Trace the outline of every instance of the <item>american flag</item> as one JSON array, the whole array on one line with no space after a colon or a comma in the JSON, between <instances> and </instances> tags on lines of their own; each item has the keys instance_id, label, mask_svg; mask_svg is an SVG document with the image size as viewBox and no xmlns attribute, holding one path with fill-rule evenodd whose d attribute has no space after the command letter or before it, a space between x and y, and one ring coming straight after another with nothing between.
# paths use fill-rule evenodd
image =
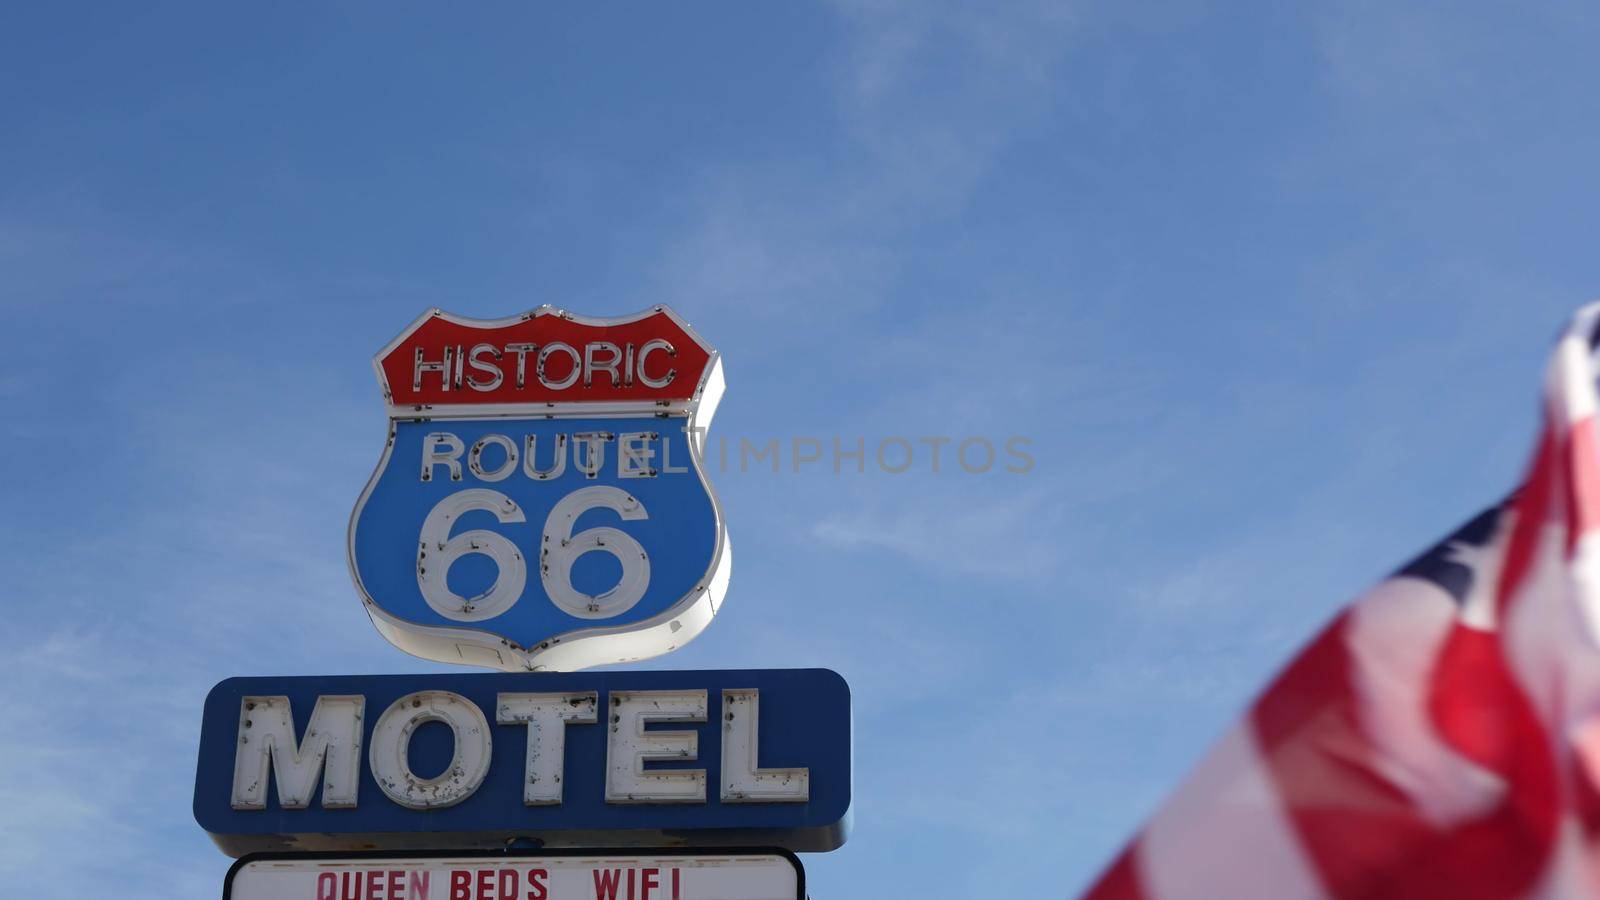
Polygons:
<instances>
[{"instance_id":1,"label":"american flag","mask_svg":"<svg viewBox=\"0 0 1600 900\"><path fill-rule=\"evenodd\" d=\"M1089 898L1483 898L1600 896L1600 543L1600 452L1595 425L1600 303L1579 311L1557 343L1545 376L1542 427L1528 476L1513 497L1481 514L1343 610L1274 680L1088 891Z\"/></svg>"}]
</instances>

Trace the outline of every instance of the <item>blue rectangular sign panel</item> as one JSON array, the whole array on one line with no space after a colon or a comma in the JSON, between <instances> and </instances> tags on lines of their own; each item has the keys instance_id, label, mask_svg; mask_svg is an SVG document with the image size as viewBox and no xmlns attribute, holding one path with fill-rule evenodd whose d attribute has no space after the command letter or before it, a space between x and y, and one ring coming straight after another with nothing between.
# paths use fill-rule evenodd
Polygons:
<instances>
[{"instance_id":1,"label":"blue rectangular sign panel","mask_svg":"<svg viewBox=\"0 0 1600 900\"><path fill-rule=\"evenodd\" d=\"M520 839L523 846L774 846L796 851L831 851L846 839L852 798L850 694L844 679L827 669L792 669L231 678L215 686L205 703L194 799L195 818L224 851L495 848Z\"/></svg>"}]
</instances>

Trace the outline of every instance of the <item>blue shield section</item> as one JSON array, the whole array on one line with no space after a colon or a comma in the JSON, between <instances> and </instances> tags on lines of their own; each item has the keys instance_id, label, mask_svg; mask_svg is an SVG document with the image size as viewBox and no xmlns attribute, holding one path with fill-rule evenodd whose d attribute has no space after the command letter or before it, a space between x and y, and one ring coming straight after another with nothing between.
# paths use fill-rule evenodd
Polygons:
<instances>
[{"instance_id":1,"label":"blue shield section","mask_svg":"<svg viewBox=\"0 0 1600 900\"><path fill-rule=\"evenodd\" d=\"M682 418L503 418L394 421L391 446L354 515L350 539L351 561L358 583L372 603L390 615L416 625L468 628L497 635L521 647L532 647L578 629L626 628L666 614L685 597L703 587L721 550L722 528L714 498L692 452ZM603 609L576 616L549 594L549 579L541 576L551 511L577 491L594 487L613 488L635 501L641 514L625 517L604 504L586 507L550 540L595 529L615 529L634 542L649 562L642 595L614 615ZM484 596L504 574L491 553L467 550L439 570L440 554L428 557L422 531L431 513L468 490L489 491L510 501L517 513L510 522L488 508L469 508L451 521L446 538L481 529L503 537L519 553L526 572L521 591L500 611L477 620L449 614L427 600L422 582L430 565L452 594L468 599ZM559 575L578 594L601 598L624 580L620 554L601 547L581 551Z\"/></svg>"}]
</instances>

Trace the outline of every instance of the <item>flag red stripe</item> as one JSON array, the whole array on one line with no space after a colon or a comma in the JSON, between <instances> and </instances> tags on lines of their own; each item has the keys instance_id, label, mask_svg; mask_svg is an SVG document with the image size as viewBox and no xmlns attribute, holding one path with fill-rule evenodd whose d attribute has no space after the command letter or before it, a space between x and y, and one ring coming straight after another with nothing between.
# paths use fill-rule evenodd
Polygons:
<instances>
[{"instance_id":1,"label":"flag red stripe","mask_svg":"<svg viewBox=\"0 0 1600 900\"><path fill-rule=\"evenodd\" d=\"M1345 646L1349 631L1349 613L1342 614L1288 666L1257 702L1249 715L1262 753L1275 782L1284 811L1324 884L1337 896L1370 896L1380 885L1381 877L1431 835L1429 829L1404 792L1381 775L1374 763L1374 750L1359 724L1350 658Z\"/></svg>"},{"instance_id":2,"label":"flag red stripe","mask_svg":"<svg viewBox=\"0 0 1600 900\"><path fill-rule=\"evenodd\" d=\"M1450 634L1433 673L1429 714L1440 737L1463 755L1506 780L1507 799L1485 818L1441 835L1426 855L1427 868L1458 873L1464 881L1485 892L1468 896L1517 896L1533 886L1554 842L1556 825L1555 774L1550 764L1547 739L1526 696L1509 669L1497 634L1459 625Z\"/></svg>"},{"instance_id":3,"label":"flag red stripe","mask_svg":"<svg viewBox=\"0 0 1600 900\"><path fill-rule=\"evenodd\" d=\"M1139 844L1137 839L1126 847L1085 896L1085 900L1143 900L1148 896L1140 880L1135 862Z\"/></svg>"}]
</instances>

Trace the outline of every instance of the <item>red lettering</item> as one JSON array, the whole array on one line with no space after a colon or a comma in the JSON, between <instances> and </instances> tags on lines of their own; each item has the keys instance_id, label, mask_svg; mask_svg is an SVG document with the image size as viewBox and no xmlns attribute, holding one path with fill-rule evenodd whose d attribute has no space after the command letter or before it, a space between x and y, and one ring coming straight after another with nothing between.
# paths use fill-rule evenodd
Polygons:
<instances>
[{"instance_id":1,"label":"red lettering","mask_svg":"<svg viewBox=\"0 0 1600 900\"><path fill-rule=\"evenodd\" d=\"M471 893L471 873L464 870L452 870L450 874L450 895L449 900L472 900Z\"/></svg>"},{"instance_id":2,"label":"red lettering","mask_svg":"<svg viewBox=\"0 0 1600 900\"><path fill-rule=\"evenodd\" d=\"M405 900L402 895L404 891L404 886L402 882L403 871L397 870L391 870L388 872L387 887L387 894L391 900Z\"/></svg>"},{"instance_id":3,"label":"red lettering","mask_svg":"<svg viewBox=\"0 0 1600 900\"><path fill-rule=\"evenodd\" d=\"M337 878L334 872L323 872L318 875L316 894L317 900L339 900L336 894L337 888Z\"/></svg>"},{"instance_id":4,"label":"red lettering","mask_svg":"<svg viewBox=\"0 0 1600 900\"><path fill-rule=\"evenodd\" d=\"M340 900L363 900L363 882L359 873L340 872Z\"/></svg>"},{"instance_id":5,"label":"red lettering","mask_svg":"<svg viewBox=\"0 0 1600 900\"><path fill-rule=\"evenodd\" d=\"M676 867L672 869L672 896L671 900L681 900L680 895L680 870Z\"/></svg>"},{"instance_id":6,"label":"red lettering","mask_svg":"<svg viewBox=\"0 0 1600 900\"><path fill-rule=\"evenodd\" d=\"M504 869L499 872L498 879L498 895L497 900L516 900L516 892L518 880L518 871L514 869Z\"/></svg>"},{"instance_id":7,"label":"red lettering","mask_svg":"<svg viewBox=\"0 0 1600 900\"><path fill-rule=\"evenodd\" d=\"M651 900L652 894L659 886L658 880L659 868L644 868L641 873L640 894L640 900Z\"/></svg>"},{"instance_id":8,"label":"red lettering","mask_svg":"<svg viewBox=\"0 0 1600 900\"><path fill-rule=\"evenodd\" d=\"M546 882L549 876L547 869L540 868L531 870L527 873L530 888L527 895L526 900L548 900L548 890Z\"/></svg>"},{"instance_id":9,"label":"red lettering","mask_svg":"<svg viewBox=\"0 0 1600 900\"><path fill-rule=\"evenodd\" d=\"M491 869L476 870L476 888L473 900L493 900L494 885L493 881L495 872Z\"/></svg>"},{"instance_id":10,"label":"red lettering","mask_svg":"<svg viewBox=\"0 0 1600 900\"><path fill-rule=\"evenodd\" d=\"M429 884L431 877L431 873L425 870L420 872L416 871L410 872L408 883L408 893L412 900L429 900Z\"/></svg>"},{"instance_id":11,"label":"red lettering","mask_svg":"<svg viewBox=\"0 0 1600 900\"><path fill-rule=\"evenodd\" d=\"M365 873L365 883L368 900L383 900L378 893L383 887L382 879L383 875L382 871L378 870L370 870Z\"/></svg>"},{"instance_id":12,"label":"red lettering","mask_svg":"<svg viewBox=\"0 0 1600 900\"><path fill-rule=\"evenodd\" d=\"M594 882L596 900L617 900L617 892L621 879L621 870L601 870L597 869L592 871Z\"/></svg>"}]
</instances>

